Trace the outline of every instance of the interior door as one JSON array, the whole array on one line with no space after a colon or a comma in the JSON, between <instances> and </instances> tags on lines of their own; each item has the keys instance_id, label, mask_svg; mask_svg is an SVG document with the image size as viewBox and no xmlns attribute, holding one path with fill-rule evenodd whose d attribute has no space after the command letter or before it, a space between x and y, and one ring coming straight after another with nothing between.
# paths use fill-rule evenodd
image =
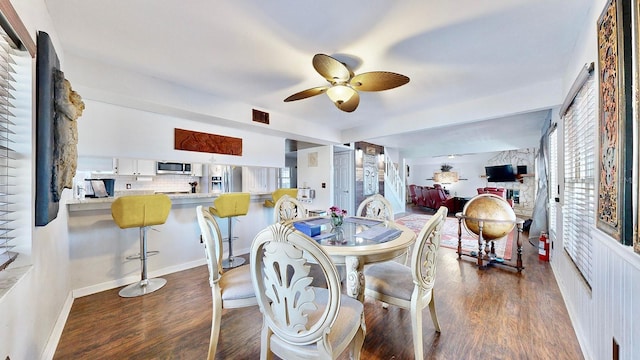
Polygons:
<instances>
[{"instance_id":1,"label":"interior door","mask_svg":"<svg viewBox=\"0 0 640 360\"><path fill-rule=\"evenodd\" d=\"M347 213L352 215L355 211L354 206L354 164L353 151L345 151L343 152L334 153L334 204L342 209L347 210Z\"/></svg>"}]
</instances>

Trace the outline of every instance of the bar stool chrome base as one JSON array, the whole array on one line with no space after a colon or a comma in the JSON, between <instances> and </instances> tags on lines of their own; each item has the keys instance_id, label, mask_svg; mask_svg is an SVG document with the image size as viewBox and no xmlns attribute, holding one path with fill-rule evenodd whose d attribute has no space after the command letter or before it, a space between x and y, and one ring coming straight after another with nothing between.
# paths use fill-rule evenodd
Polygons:
<instances>
[{"instance_id":1,"label":"bar stool chrome base","mask_svg":"<svg viewBox=\"0 0 640 360\"><path fill-rule=\"evenodd\" d=\"M241 257L231 257L231 258L223 260L222 265L223 269L228 269L232 268L237 267L244 264L245 263L245 259Z\"/></svg>"},{"instance_id":2,"label":"bar stool chrome base","mask_svg":"<svg viewBox=\"0 0 640 360\"><path fill-rule=\"evenodd\" d=\"M127 298L134 297L142 296L153 292L163 287L167 282L164 278L154 278L152 279L145 279L129 285L123 288L119 292L119 296Z\"/></svg>"}]
</instances>

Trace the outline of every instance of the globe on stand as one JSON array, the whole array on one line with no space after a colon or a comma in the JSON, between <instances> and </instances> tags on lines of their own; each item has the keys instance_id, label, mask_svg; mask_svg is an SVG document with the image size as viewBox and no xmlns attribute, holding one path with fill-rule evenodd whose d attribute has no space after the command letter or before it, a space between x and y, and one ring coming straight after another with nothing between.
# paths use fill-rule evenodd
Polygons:
<instances>
[{"instance_id":1,"label":"globe on stand","mask_svg":"<svg viewBox=\"0 0 640 360\"><path fill-rule=\"evenodd\" d=\"M483 222L482 237L486 240L496 240L506 237L513 229L515 225L516 216L513 210L507 201L501 197L493 194L483 194L475 197L466 203L463 209L463 214L465 217L464 223L466 228L475 235L480 235L479 228L479 220Z\"/></svg>"}]
</instances>

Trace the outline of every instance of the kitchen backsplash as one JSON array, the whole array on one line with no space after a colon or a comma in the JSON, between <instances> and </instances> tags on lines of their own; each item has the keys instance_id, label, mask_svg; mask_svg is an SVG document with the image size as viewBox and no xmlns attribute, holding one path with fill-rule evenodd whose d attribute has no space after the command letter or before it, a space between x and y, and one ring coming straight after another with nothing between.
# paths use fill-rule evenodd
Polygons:
<instances>
[{"instance_id":1,"label":"kitchen backsplash","mask_svg":"<svg viewBox=\"0 0 640 360\"><path fill-rule=\"evenodd\" d=\"M143 176L103 174L98 174L82 173L78 172L76 179L88 178L97 179L115 179L114 192L129 190L163 192L191 192L190 182L198 182L196 192L205 192L202 188L202 182L205 177L199 177L184 175L169 175ZM130 186L126 187L128 183Z\"/></svg>"}]
</instances>

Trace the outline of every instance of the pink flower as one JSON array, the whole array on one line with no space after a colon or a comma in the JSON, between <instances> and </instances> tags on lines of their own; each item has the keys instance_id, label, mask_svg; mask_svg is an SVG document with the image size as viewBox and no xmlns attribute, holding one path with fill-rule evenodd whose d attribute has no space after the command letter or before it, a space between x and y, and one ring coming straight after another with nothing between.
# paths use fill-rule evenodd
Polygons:
<instances>
[{"instance_id":1,"label":"pink flower","mask_svg":"<svg viewBox=\"0 0 640 360\"><path fill-rule=\"evenodd\" d=\"M331 206L328 211L330 216L336 216L340 217L341 216L345 216L347 213L347 211L340 208L334 205L335 206Z\"/></svg>"}]
</instances>

